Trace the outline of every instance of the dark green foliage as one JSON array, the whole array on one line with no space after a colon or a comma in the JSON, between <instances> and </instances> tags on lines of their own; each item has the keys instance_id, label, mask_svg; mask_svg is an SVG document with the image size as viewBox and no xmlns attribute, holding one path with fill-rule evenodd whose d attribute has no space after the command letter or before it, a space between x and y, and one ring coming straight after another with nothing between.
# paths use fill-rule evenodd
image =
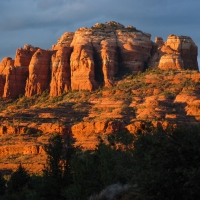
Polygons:
<instances>
[{"instance_id":1,"label":"dark green foliage","mask_svg":"<svg viewBox=\"0 0 200 200\"><path fill-rule=\"evenodd\" d=\"M44 169L44 173L50 176L55 177L61 177L62 173L62 168L63 162L62 164L63 146L63 140L60 135L57 134L49 139L49 143L45 146L45 150L48 155L47 165L45 171Z\"/></svg>"},{"instance_id":2,"label":"dark green foliage","mask_svg":"<svg viewBox=\"0 0 200 200\"><path fill-rule=\"evenodd\" d=\"M63 176L64 186L67 187L73 183L73 179L72 175L73 171L72 173L73 170L71 166L71 162L76 153L80 150L79 148L75 148L73 145L74 143L74 139L72 137L68 136L65 140L64 142L63 149L64 154L63 152L64 165L65 163L64 167Z\"/></svg>"},{"instance_id":3,"label":"dark green foliage","mask_svg":"<svg viewBox=\"0 0 200 200\"><path fill-rule=\"evenodd\" d=\"M7 190L9 194L10 193L20 193L26 188L27 188L29 180L30 180L30 177L26 170L23 168L21 164L20 164L17 170L12 174L10 179L7 184L8 186Z\"/></svg>"},{"instance_id":4,"label":"dark green foliage","mask_svg":"<svg viewBox=\"0 0 200 200\"><path fill-rule=\"evenodd\" d=\"M65 141L64 141L60 135L55 135L49 139L49 144L45 146L45 149L48 155L47 165L44 171L44 175L41 186L43 188L41 191L41 195L42 199L63 199L61 193L64 187L68 187L72 182L71 161L72 157L75 152L75 148L72 146L73 141L71 137L67 137Z\"/></svg>"},{"instance_id":5,"label":"dark green foliage","mask_svg":"<svg viewBox=\"0 0 200 200\"><path fill-rule=\"evenodd\" d=\"M135 146L133 154L134 160L134 171L133 182L137 184L140 191L140 195L142 199L199 199L200 197L200 150L200 130L195 127L190 127L190 129L178 129L168 134L162 131L140 135L134 145Z\"/></svg>"},{"instance_id":6,"label":"dark green foliage","mask_svg":"<svg viewBox=\"0 0 200 200\"><path fill-rule=\"evenodd\" d=\"M49 139L49 143L45 146L45 150L48 155L47 161L47 165L44 171L44 175L41 186L42 190L41 191L41 195L42 199L60 199L60 193L62 185L62 177L64 164L63 157L63 146L64 142L61 136L57 134Z\"/></svg>"},{"instance_id":7,"label":"dark green foliage","mask_svg":"<svg viewBox=\"0 0 200 200\"><path fill-rule=\"evenodd\" d=\"M132 140L131 134L123 133L119 133L114 136L116 137L109 138L110 143L111 144L107 145L102 142L98 145L95 151L87 151L73 158L71 167L73 172L73 184L69 187L64 190L64 195L65 197L73 195L73 199L87 199L91 194L98 193L106 187L114 183L123 183L123 184L127 183L130 178L130 174L132 167L132 156L130 152L126 151L128 146ZM121 144L121 148L117 148L117 144ZM76 190L76 193L72 192Z\"/></svg>"},{"instance_id":8,"label":"dark green foliage","mask_svg":"<svg viewBox=\"0 0 200 200\"><path fill-rule=\"evenodd\" d=\"M109 194L110 189L117 188L113 186L121 185L122 187L127 186L126 191L116 191L116 199L130 200L134 199L141 200L166 200L176 199L189 200L200 199L200 128L194 127L163 131L162 129L154 130L150 127L146 127L135 136L126 132L122 132L110 135L106 144L101 138L99 144L94 151L80 151L73 146L73 141L70 136L64 141L61 136L56 135L49 139L49 143L45 148L48 155L47 165L42 176L29 176L25 170L20 165L17 171L13 173L8 184L7 194L3 196L4 188L4 180L0 178L0 188L2 188L2 200L16 200L20 199L29 200L45 200L49 199L56 200L86 200L90 197L93 199L102 199L105 195Z\"/></svg>"},{"instance_id":9,"label":"dark green foliage","mask_svg":"<svg viewBox=\"0 0 200 200\"><path fill-rule=\"evenodd\" d=\"M0 173L0 195L4 195L6 190L6 186L4 185L6 185L6 181L5 180L1 175Z\"/></svg>"}]
</instances>

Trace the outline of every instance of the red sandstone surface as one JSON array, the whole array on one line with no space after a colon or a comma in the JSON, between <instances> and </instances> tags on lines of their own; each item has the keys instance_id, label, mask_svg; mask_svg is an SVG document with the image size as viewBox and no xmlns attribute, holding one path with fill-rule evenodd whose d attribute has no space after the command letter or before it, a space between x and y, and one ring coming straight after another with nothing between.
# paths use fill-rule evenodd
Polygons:
<instances>
[{"instance_id":1,"label":"red sandstone surface","mask_svg":"<svg viewBox=\"0 0 200 200\"><path fill-rule=\"evenodd\" d=\"M156 127L161 126L165 128L170 124L177 126L183 124L199 124L200 118L199 108L200 104L200 75L198 71L197 54L197 47L190 37L170 35L165 43L162 38L158 37L152 43L150 34L138 30L132 26L125 27L117 22L109 22L104 24L98 23L90 28L83 27L74 32L66 32L58 39L58 43L52 46L51 50L44 50L27 44L22 48L17 49L15 60L9 57L4 58L0 63L0 94L2 98L0 103L0 170L15 169L20 162L31 172L41 172L45 164L46 156L44 149L44 145L53 134L58 133L65 137L70 134L76 139L75 145L79 145L86 149L94 149L98 142L98 137L106 138L107 134L113 134L118 131L126 130L134 134L138 129L142 130L147 122ZM125 78L121 78L125 72L130 75ZM148 68L147 72L141 73Z\"/></svg>"}]
</instances>

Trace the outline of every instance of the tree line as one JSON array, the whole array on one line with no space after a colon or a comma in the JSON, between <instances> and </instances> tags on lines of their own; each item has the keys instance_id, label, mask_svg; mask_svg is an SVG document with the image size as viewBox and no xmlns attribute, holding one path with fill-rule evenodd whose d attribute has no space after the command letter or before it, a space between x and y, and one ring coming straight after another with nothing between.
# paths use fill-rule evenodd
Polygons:
<instances>
[{"instance_id":1,"label":"tree line","mask_svg":"<svg viewBox=\"0 0 200 200\"><path fill-rule=\"evenodd\" d=\"M47 163L42 175L29 175L21 164L16 171L12 173L10 179L6 182L2 176L0 179L0 200L45 200L49 199L54 200L134 200L171 200L178 199L189 200L200 199L200 127L184 127L180 129L166 129L168 130L148 128L140 131L134 135L127 132L121 132L109 135L106 143L100 138L95 150L82 151L80 147L74 147L74 143L73 138L69 137L64 140L60 135L55 135L49 139L49 143L44 147L48 156Z\"/></svg>"}]
</instances>

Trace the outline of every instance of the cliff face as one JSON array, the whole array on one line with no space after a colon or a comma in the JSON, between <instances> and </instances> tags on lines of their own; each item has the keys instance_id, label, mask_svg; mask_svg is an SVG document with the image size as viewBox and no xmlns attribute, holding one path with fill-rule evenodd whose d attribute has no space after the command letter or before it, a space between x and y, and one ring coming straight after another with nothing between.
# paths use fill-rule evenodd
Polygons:
<instances>
[{"instance_id":1,"label":"cliff face","mask_svg":"<svg viewBox=\"0 0 200 200\"><path fill-rule=\"evenodd\" d=\"M105 24L96 23L93 27L89 28L82 28L78 29L75 33L71 45L74 49L71 56L71 85L72 89L81 89L92 90L98 87L102 86L111 87L113 78L119 73L124 70L128 70L135 74L140 71L143 71L147 62L150 57L150 52L152 47L152 43L150 40L150 35L137 30L133 27L125 27L119 23L113 22L109 22Z\"/></svg>"},{"instance_id":2,"label":"cliff face","mask_svg":"<svg viewBox=\"0 0 200 200\"><path fill-rule=\"evenodd\" d=\"M72 49L71 47L63 47L61 46L57 48L57 52L56 53L52 55L51 62L51 75L50 92L50 96L58 96L65 92L68 92L71 86L71 82L70 63L70 57Z\"/></svg>"},{"instance_id":3,"label":"cliff face","mask_svg":"<svg viewBox=\"0 0 200 200\"><path fill-rule=\"evenodd\" d=\"M50 80L50 71L51 51L41 50L43 49L38 49L33 55L30 62L29 67L29 74L28 78L26 82L25 92L25 96L29 97L34 95L36 94L40 94L47 89L48 89Z\"/></svg>"},{"instance_id":4,"label":"cliff face","mask_svg":"<svg viewBox=\"0 0 200 200\"><path fill-rule=\"evenodd\" d=\"M155 42L158 48L157 49L153 57L152 58L151 65L153 66L157 66L161 69L165 70L174 69L172 70L191 69L198 70L198 66L197 57L198 49L197 47L191 38L186 36L180 36L170 35L165 43L162 38L157 38L156 37Z\"/></svg>"},{"instance_id":5,"label":"cliff face","mask_svg":"<svg viewBox=\"0 0 200 200\"><path fill-rule=\"evenodd\" d=\"M133 74L144 71L149 67L157 66L161 69L165 70L172 69L176 70L187 69L193 69L198 70L197 55L197 47L190 37L170 35L165 43L161 38L156 38L155 43L150 40L151 35L138 30L132 26L125 27L119 23L111 21L104 24L98 23L90 28L80 27L76 32L67 32L62 35L57 44L53 45L51 50L45 50L25 44L24 48L17 49L15 61L8 57L3 59L0 65L0 96L6 98L15 98L21 94L28 97L39 94L48 89L50 92L50 96L57 96L69 91L69 89L76 90L87 90L91 91L103 86L112 87L114 83L113 79L126 71Z\"/></svg>"},{"instance_id":6,"label":"cliff face","mask_svg":"<svg viewBox=\"0 0 200 200\"><path fill-rule=\"evenodd\" d=\"M165 43L162 38L157 37L153 43L150 39L151 35L138 30L132 26L125 27L121 24L114 22L108 22L104 24L98 23L90 28L81 27L75 32L66 32L58 40L57 44L53 45L51 49L47 50L27 45L22 48L17 49L15 59L6 56L0 63L0 98L0 126L0 169L12 169L23 163L32 173L43 169L46 161L46 155L43 147L48 141L49 137L56 133L65 137L71 134L76 141L75 145L81 146L85 149L94 149L99 142L98 135L105 139L108 134L112 134L118 131L128 131L134 134L138 129L143 130L147 121L155 127L167 127L170 123L174 126L196 124L200 123L200 94L200 73L198 73L197 52L197 47L190 37L170 35ZM122 78L127 73L131 75ZM143 74L138 73L146 70Z\"/></svg>"},{"instance_id":7,"label":"cliff face","mask_svg":"<svg viewBox=\"0 0 200 200\"><path fill-rule=\"evenodd\" d=\"M115 133L119 131L128 131L133 134L138 130L144 130L146 124L151 124L155 127L161 127L165 128L170 124L174 126L187 126L200 123L200 94L200 73L194 70L162 70L154 68L136 76L130 75L120 80L111 88L98 89L96 92L83 90L81 91L70 91L59 96L51 97L43 95L37 95L28 98L23 96L14 101L8 101L0 99L0 120L1 124L0 129L0 170L5 169L12 169L21 163L34 173L44 168L46 157L43 146L48 142L48 138L57 133L64 137L71 135L75 140L75 145L83 147L85 149L94 149L99 141L99 135L102 139L106 139L107 135Z\"/></svg>"},{"instance_id":8,"label":"cliff face","mask_svg":"<svg viewBox=\"0 0 200 200\"><path fill-rule=\"evenodd\" d=\"M28 45L16 50L15 60L9 57L4 58L0 63L0 98L0 126L0 170L15 169L20 162L31 172L40 172L44 167L47 156L44 150L44 145L53 134L58 133L64 137L71 135L76 140L75 145L80 146L85 149L94 149L99 141L98 137L105 139L107 135L120 131L128 131L133 134L138 130L143 130L146 122L150 123L155 127L166 127L170 124L174 126L196 124L200 122L200 113L199 109L200 101L199 91L200 73L198 73L197 52L197 47L190 37L170 35L165 43L162 38L157 37L153 43L150 39L151 35L138 30L132 26L125 27L121 24L114 22L109 22L104 24L98 23L90 28L80 28L75 32L65 32L51 50L46 50ZM126 78L121 77L127 73L131 75ZM147 68L151 68L141 75L137 72L144 72ZM23 96L17 99L18 95ZM7 100L11 98L16 100Z\"/></svg>"}]
</instances>

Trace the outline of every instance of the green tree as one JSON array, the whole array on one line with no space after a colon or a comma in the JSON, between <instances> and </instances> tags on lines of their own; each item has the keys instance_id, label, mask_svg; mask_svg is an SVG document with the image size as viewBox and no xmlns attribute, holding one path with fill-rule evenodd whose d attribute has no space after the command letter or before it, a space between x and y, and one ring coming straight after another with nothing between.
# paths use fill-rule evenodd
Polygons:
<instances>
[{"instance_id":1,"label":"green tree","mask_svg":"<svg viewBox=\"0 0 200 200\"><path fill-rule=\"evenodd\" d=\"M0 195L4 195L6 190L6 182L4 178L0 175Z\"/></svg>"},{"instance_id":2,"label":"green tree","mask_svg":"<svg viewBox=\"0 0 200 200\"><path fill-rule=\"evenodd\" d=\"M80 149L79 147L75 148L74 146L74 142L75 142L73 138L71 136L67 136L65 140L64 139L63 150L64 167L63 176L63 184L66 188L67 187L72 184L73 180L72 173L71 162L73 158L76 153L76 152L80 151Z\"/></svg>"},{"instance_id":3,"label":"green tree","mask_svg":"<svg viewBox=\"0 0 200 200\"><path fill-rule=\"evenodd\" d=\"M130 142L128 139L130 135L127 133L116 133L114 137L109 138L110 144L105 144L101 139L99 145L97 145L96 149L92 151L86 151L76 155L72 160L71 169L73 172L73 183L69 187L65 188L64 193L64 197L67 199L81 200L88 199L89 196L95 193L99 193L101 190L110 185L119 182L125 184L130 178L130 174L132 166L131 161L132 163L132 156L130 152L127 152L128 146Z\"/></svg>"},{"instance_id":4,"label":"green tree","mask_svg":"<svg viewBox=\"0 0 200 200\"><path fill-rule=\"evenodd\" d=\"M62 138L60 135L56 134L49 139L49 143L45 146L45 150L48 156L47 159L47 165L44 170L43 173L43 178L41 186L40 195L43 199L50 199L54 200L62 198L61 197L62 178L63 170L63 145L64 143Z\"/></svg>"},{"instance_id":5,"label":"green tree","mask_svg":"<svg viewBox=\"0 0 200 200\"><path fill-rule=\"evenodd\" d=\"M72 181L71 160L72 158L76 151L76 150L73 145L73 140L70 136L68 137L64 140L60 135L56 134L56 135L50 138L48 143L45 147L48 157L47 161L47 165L44 171L44 174L42 186L41 195L43 199L63 199L62 194L63 188L65 188L72 184L73 180ZM48 189L51 188L51 190Z\"/></svg>"},{"instance_id":6,"label":"green tree","mask_svg":"<svg viewBox=\"0 0 200 200\"><path fill-rule=\"evenodd\" d=\"M48 156L47 161L47 165L44 171L44 173L48 175L53 177L60 178L62 175L63 155L63 147L64 143L62 138L60 135L56 134L56 135L50 138L47 145L45 145L45 150Z\"/></svg>"},{"instance_id":7,"label":"green tree","mask_svg":"<svg viewBox=\"0 0 200 200\"><path fill-rule=\"evenodd\" d=\"M168 132L159 130L159 131L152 133L148 133L139 135L137 140L135 141L134 146L133 156L134 160L134 168L132 177L133 183L136 183L138 187L141 200L142 199L154 200L159 199L200 199L200 167L199 169L200 163L200 129L197 127L189 127L191 128L178 129Z\"/></svg>"},{"instance_id":8,"label":"green tree","mask_svg":"<svg viewBox=\"0 0 200 200\"><path fill-rule=\"evenodd\" d=\"M12 173L11 177L7 184L8 185L7 189L8 193L22 193L25 188L27 188L29 180L30 180L30 176L29 175L25 169L26 168L23 168L21 164L20 164L16 171Z\"/></svg>"}]
</instances>

